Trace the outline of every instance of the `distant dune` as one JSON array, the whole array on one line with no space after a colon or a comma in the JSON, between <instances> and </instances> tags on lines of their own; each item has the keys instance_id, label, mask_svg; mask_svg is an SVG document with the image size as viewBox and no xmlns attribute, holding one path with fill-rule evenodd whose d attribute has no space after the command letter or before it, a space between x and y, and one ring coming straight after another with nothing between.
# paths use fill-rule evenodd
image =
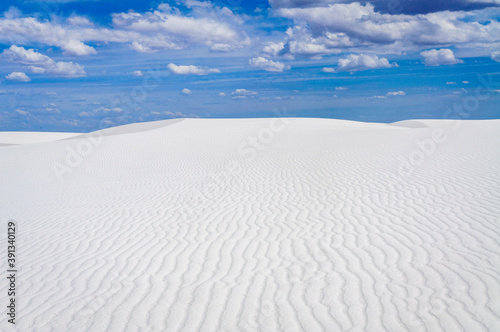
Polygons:
<instances>
[{"instance_id":1,"label":"distant dune","mask_svg":"<svg viewBox=\"0 0 500 332\"><path fill-rule=\"evenodd\" d=\"M281 119L188 119L136 124L86 134L0 133L0 209L3 223L0 239L3 271L7 271L7 221L12 220L17 224L17 322L13 328L4 315L0 322L0 330L37 331L492 331L500 329L500 120L468 121L416 120L387 124L308 118ZM6 278L2 276L0 306L8 306Z\"/></svg>"},{"instance_id":2,"label":"distant dune","mask_svg":"<svg viewBox=\"0 0 500 332\"><path fill-rule=\"evenodd\" d=\"M76 136L81 134L72 133L46 132L0 132L0 145L8 145L23 144L40 143L49 142L57 140Z\"/></svg>"}]
</instances>

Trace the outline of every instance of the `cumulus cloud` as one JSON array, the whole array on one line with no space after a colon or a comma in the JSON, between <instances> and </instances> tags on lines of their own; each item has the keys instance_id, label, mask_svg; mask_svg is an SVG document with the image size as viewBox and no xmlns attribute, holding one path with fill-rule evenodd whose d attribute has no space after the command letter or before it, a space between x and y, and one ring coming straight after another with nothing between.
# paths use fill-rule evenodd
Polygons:
<instances>
[{"instance_id":1,"label":"cumulus cloud","mask_svg":"<svg viewBox=\"0 0 500 332\"><path fill-rule=\"evenodd\" d=\"M42 111L49 113L60 113L59 109L52 107L47 107Z\"/></svg>"},{"instance_id":2,"label":"cumulus cloud","mask_svg":"<svg viewBox=\"0 0 500 332\"><path fill-rule=\"evenodd\" d=\"M67 21L70 25L79 26L91 26L95 25L87 18L82 16L72 16L68 18Z\"/></svg>"},{"instance_id":3,"label":"cumulus cloud","mask_svg":"<svg viewBox=\"0 0 500 332\"><path fill-rule=\"evenodd\" d=\"M223 97L227 96L226 95L224 92L220 92L219 94L218 92L218 96Z\"/></svg>"},{"instance_id":4,"label":"cumulus cloud","mask_svg":"<svg viewBox=\"0 0 500 332\"><path fill-rule=\"evenodd\" d=\"M185 95L191 95L192 93L192 91L186 88L182 89L181 93Z\"/></svg>"},{"instance_id":5,"label":"cumulus cloud","mask_svg":"<svg viewBox=\"0 0 500 332\"><path fill-rule=\"evenodd\" d=\"M212 50L221 52L230 51L248 45L248 38L237 27L244 21L226 7L217 7L207 2L202 6L193 5L196 1L191 1L188 7L193 9L192 15L184 15L177 9L165 4L160 5L156 11L141 13L130 12L112 14L112 20L115 30L122 30L125 34L132 33L135 37L132 44L133 48L142 52L149 52L161 49L180 49L185 48L191 44L205 44Z\"/></svg>"},{"instance_id":6,"label":"cumulus cloud","mask_svg":"<svg viewBox=\"0 0 500 332\"><path fill-rule=\"evenodd\" d=\"M212 6L210 2L206 1L187 0L180 0L180 3L189 8L198 7L205 8L209 8Z\"/></svg>"},{"instance_id":7,"label":"cumulus cloud","mask_svg":"<svg viewBox=\"0 0 500 332\"><path fill-rule=\"evenodd\" d=\"M497 62L500 62L500 51L495 51L491 53L491 59Z\"/></svg>"},{"instance_id":8,"label":"cumulus cloud","mask_svg":"<svg viewBox=\"0 0 500 332\"><path fill-rule=\"evenodd\" d=\"M47 45L60 47L67 55L82 56L97 54L94 48L82 42L86 34L93 33L94 29L82 29L82 27L69 25L65 26L58 23L54 23L47 21L40 21L33 17L19 17L13 18L5 17L0 19L0 42L9 43L14 40L24 43L35 42Z\"/></svg>"},{"instance_id":9,"label":"cumulus cloud","mask_svg":"<svg viewBox=\"0 0 500 332\"><path fill-rule=\"evenodd\" d=\"M285 47L285 44L282 42L277 43L273 42L268 42L266 46L263 48L262 52L271 56L276 56L280 54Z\"/></svg>"},{"instance_id":10,"label":"cumulus cloud","mask_svg":"<svg viewBox=\"0 0 500 332\"><path fill-rule=\"evenodd\" d=\"M341 1L313 1L307 5L277 7L275 14L295 20L295 26L287 31L285 40L281 49L278 43L270 44L265 47L266 54L276 54L286 56L319 56L327 54L335 54L341 51L357 49L398 53L404 51L413 51L443 45L481 45L481 47L494 47L500 40L500 24L496 19L490 19L482 25L470 18L471 14L463 12L455 12L445 11L421 15L408 15L396 13L389 14L377 11L372 3L337 3Z\"/></svg>"},{"instance_id":11,"label":"cumulus cloud","mask_svg":"<svg viewBox=\"0 0 500 332\"><path fill-rule=\"evenodd\" d=\"M384 11L408 14L422 14L445 11L460 11L475 10L490 7L496 7L500 5L500 1L496 0L448 0L444 1L428 0L407 0L401 3L395 2L387 1L376 0L371 2L373 2L377 10Z\"/></svg>"},{"instance_id":12,"label":"cumulus cloud","mask_svg":"<svg viewBox=\"0 0 500 332\"><path fill-rule=\"evenodd\" d=\"M183 112L175 112L165 111L164 114L168 116L173 118L176 117L176 118L181 117L187 117L187 115L182 113Z\"/></svg>"},{"instance_id":13,"label":"cumulus cloud","mask_svg":"<svg viewBox=\"0 0 500 332\"><path fill-rule=\"evenodd\" d=\"M199 118L199 116L194 114L186 114L181 112L177 112L165 111L164 114L172 118Z\"/></svg>"},{"instance_id":14,"label":"cumulus cloud","mask_svg":"<svg viewBox=\"0 0 500 332\"><path fill-rule=\"evenodd\" d=\"M19 82L28 82L32 80L24 73L22 72L12 72L12 73L4 77L7 79L7 80Z\"/></svg>"},{"instance_id":15,"label":"cumulus cloud","mask_svg":"<svg viewBox=\"0 0 500 332\"><path fill-rule=\"evenodd\" d=\"M391 91L393 92L389 92L385 95L390 96L406 96L406 93L403 91Z\"/></svg>"},{"instance_id":16,"label":"cumulus cloud","mask_svg":"<svg viewBox=\"0 0 500 332\"><path fill-rule=\"evenodd\" d=\"M184 75L205 75L213 73L220 73L220 70L215 68L200 67L192 65L176 65L172 63L170 63L167 67L173 74Z\"/></svg>"},{"instance_id":17,"label":"cumulus cloud","mask_svg":"<svg viewBox=\"0 0 500 332\"><path fill-rule=\"evenodd\" d=\"M257 92L245 89L237 89L231 93L233 94L231 95L240 96L248 96L255 95L259 94Z\"/></svg>"},{"instance_id":18,"label":"cumulus cloud","mask_svg":"<svg viewBox=\"0 0 500 332\"><path fill-rule=\"evenodd\" d=\"M249 45L250 41L241 27L244 20L229 9L213 6L209 1L206 6L198 6L190 5L191 10L184 14L178 9L165 4L159 5L157 9L142 13L132 12L112 14L112 28L97 27L87 18L80 16L72 16L65 20L54 16L51 20L40 20L35 17L22 17L20 13L14 10L0 19L0 42L9 43L14 40L24 44L33 43L59 47L68 55L77 56L86 56L98 53L95 49L86 43L126 43L139 52L153 52L163 49L182 49L194 44L206 45L211 49L218 51L231 51Z\"/></svg>"},{"instance_id":19,"label":"cumulus cloud","mask_svg":"<svg viewBox=\"0 0 500 332\"><path fill-rule=\"evenodd\" d=\"M324 55L337 54L341 53L342 48L348 48L355 45L345 33L332 33L328 32L321 34L313 34L311 30L305 26L298 25L287 29L286 32L286 43L271 43L263 48L263 53L270 55L278 55L283 56L286 58L293 59L296 57L307 57L315 59L321 58Z\"/></svg>"},{"instance_id":20,"label":"cumulus cloud","mask_svg":"<svg viewBox=\"0 0 500 332\"><path fill-rule=\"evenodd\" d=\"M372 99L386 99L389 97L402 96L406 96L406 93L403 91L389 91L391 92L387 92L385 96L382 96L378 95L370 97Z\"/></svg>"},{"instance_id":21,"label":"cumulus cloud","mask_svg":"<svg viewBox=\"0 0 500 332\"><path fill-rule=\"evenodd\" d=\"M282 72L286 69L290 69L290 66L284 64L280 62L270 60L263 57L257 57L249 60L249 63L251 67L262 69L266 71L273 72Z\"/></svg>"},{"instance_id":22,"label":"cumulus cloud","mask_svg":"<svg viewBox=\"0 0 500 332\"><path fill-rule=\"evenodd\" d=\"M97 114L102 113L100 114L118 113L122 113L124 110L121 108L116 107L114 108L104 107L100 107L93 110L92 113Z\"/></svg>"},{"instance_id":23,"label":"cumulus cloud","mask_svg":"<svg viewBox=\"0 0 500 332\"><path fill-rule=\"evenodd\" d=\"M143 76L143 75L142 71L138 70L134 71L132 73L133 76L137 76L138 77Z\"/></svg>"},{"instance_id":24,"label":"cumulus cloud","mask_svg":"<svg viewBox=\"0 0 500 332\"><path fill-rule=\"evenodd\" d=\"M22 16L22 12L16 7L14 6L10 6L9 9L2 13L5 18L16 18Z\"/></svg>"},{"instance_id":25,"label":"cumulus cloud","mask_svg":"<svg viewBox=\"0 0 500 332\"><path fill-rule=\"evenodd\" d=\"M361 54L358 55L354 54L350 54L347 58L338 60L338 66L335 71L360 71L373 69L397 67L398 65L395 63L391 64L386 58L379 58L373 54L373 56Z\"/></svg>"},{"instance_id":26,"label":"cumulus cloud","mask_svg":"<svg viewBox=\"0 0 500 332\"><path fill-rule=\"evenodd\" d=\"M2 54L8 61L21 64L27 67L32 73L43 74L47 74L56 76L72 78L73 77L81 77L86 75L84 67L76 63L70 62L62 62L64 61L57 62L47 56L35 51L34 49L25 49L24 47L20 47L13 45L8 49L4 50Z\"/></svg>"},{"instance_id":27,"label":"cumulus cloud","mask_svg":"<svg viewBox=\"0 0 500 332\"><path fill-rule=\"evenodd\" d=\"M500 5L500 0L448 0L444 1L428 0L412 0L396 1L374 0L370 0L366 2L372 3L377 11L386 12L393 14L398 14L402 13L407 14L422 14L443 11L448 11L471 10L480 9L490 7L496 7ZM331 4L342 3L348 3L353 1L347 0L269 0L270 4L275 8L316 7L325 7Z\"/></svg>"},{"instance_id":28,"label":"cumulus cloud","mask_svg":"<svg viewBox=\"0 0 500 332\"><path fill-rule=\"evenodd\" d=\"M441 49L439 50L435 49L424 51L420 53L424 58L424 62L426 66L452 65L464 62L456 58L452 50L448 49Z\"/></svg>"}]
</instances>

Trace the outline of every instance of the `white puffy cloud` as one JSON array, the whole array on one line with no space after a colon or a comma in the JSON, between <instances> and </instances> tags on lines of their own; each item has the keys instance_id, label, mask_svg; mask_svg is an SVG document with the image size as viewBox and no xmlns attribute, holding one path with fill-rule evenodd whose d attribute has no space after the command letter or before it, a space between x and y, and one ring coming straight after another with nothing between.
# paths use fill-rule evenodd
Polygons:
<instances>
[{"instance_id":1,"label":"white puffy cloud","mask_svg":"<svg viewBox=\"0 0 500 332\"><path fill-rule=\"evenodd\" d=\"M6 79L11 81L24 82L28 82L32 80L24 73L22 72L13 72L4 77L6 78Z\"/></svg>"},{"instance_id":2,"label":"white puffy cloud","mask_svg":"<svg viewBox=\"0 0 500 332\"><path fill-rule=\"evenodd\" d=\"M249 63L251 67L262 69L266 71L273 72L282 72L286 69L290 69L290 66L284 64L280 62L270 60L263 57L257 57L249 60Z\"/></svg>"},{"instance_id":3,"label":"white puffy cloud","mask_svg":"<svg viewBox=\"0 0 500 332\"><path fill-rule=\"evenodd\" d=\"M141 52L149 52L161 49L180 49L185 48L192 44L204 44L214 51L224 52L229 51L248 45L249 39L237 28L243 21L240 17L232 13L229 9L216 7L207 2L201 6L199 1L184 2L188 7L193 9L192 15L184 15L177 9L165 4L160 5L156 11L141 13L130 12L112 14L112 20L115 31L126 35L131 33L133 38L128 37L132 43L133 48Z\"/></svg>"},{"instance_id":4,"label":"white puffy cloud","mask_svg":"<svg viewBox=\"0 0 500 332\"><path fill-rule=\"evenodd\" d=\"M87 18L82 16L72 16L67 19L67 20L70 25L79 26L91 26L95 25Z\"/></svg>"},{"instance_id":5,"label":"white puffy cloud","mask_svg":"<svg viewBox=\"0 0 500 332\"><path fill-rule=\"evenodd\" d=\"M86 43L126 43L139 52L153 52L163 49L182 49L195 44L208 46L211 50L223 52L235 50L250 44L250 40L240 26L244 21L240 16L235 14L228 9L214 6L209 2L205 2L203 6L194 4L200 1L191 1L188 6L192 12L184 14L179 10L166 4L159 5L158 9L142 13L130 12L112 14L112 28L95 27L93 23L83 16L72 16L65 20L55 17L49 21L42 21L35 17L23 17L15 11L5 16L0 18L0 42L11 44L12 40L20 44L38 43L49 46L55 46L61 48L65 54L75 56L85 56L96 54L96 49Z\"/></svg>"},{"instance_id":6,"label":"white puffy cloud","mask_svg":"<svg viewBox=\"0 0 500 332\"><path fill-rule=\"evenodd\" d=\"M227 96L226 95L224 92L220 92L219 94L218 92L218 96L223 97Z\"/></svg>"},{"instance_id":7,"label":"white puffy cloud","mask_svg":"<svg viewBox=\"0 0 500 332\"><path fill-rule=\"evenodd\" d=\"M385 95L388 96L406 96L406 93L403 91L391 91L393 92L389 92Z\"/></svg>"},{"instance_id":8,"label":"white puffy cloud","mask_svg":"<svg viewBox=\"0 0 500 332\"><path fill-rule=\"evenodd\" d=\"M255 95L259 94L257 92L245 89L237 89L231 93L233 94L231 95L240 96L248 96Z\"/></svg>"},{"instance_id":9,"label":"white puffy cloud","mask_svg":"<svg viewBox=\"0 0 500 332\"><path fill-rule=\"evenodd\" d=\"M464 62L456 58L452 50L448 49L441 49L439 50L435 49L424 51L420 53L424 58L424 62L426 66L452 65Z\"/></svg>"},{"instance_id":10,"label":"white puffy cloud","mask_svg":"<svg viewBox=\"0 0 500 332\"><path fill-rule=\"evenodd\" d=\"M315 6L326 5L330 3L342 2L339 0L269 0L270 5L274 7L275 8L289 8L300 7Z\"/></svg>"},{"instance_id":11,"label":"white puffy cloud","mask_svg":"<svg viewBox=\"0 0 500 332\"><path fill-rule=\"evenodd\" d=\"M362 4L358 2L346 3L335 3L339 1L316 1L308 5L293 7L284 6L275 10L276 14L294 20L296 25L287 32L283 48L278 51L279 55L300 56L319 56L327 54L335 54L341 51L366 50L397 53L404 51L418 51L426 48L452 45L488 48L495 47L500 41L500 23L492 17L482 25L470 18L475 15L460 11L454 12L444 11L422 15L386 14L375 10L374 4L368 3ZM276 47L278 43L266 46L266 54L276 53Z\"/></svg>"},{"instance_id":12,"label":"white puffy cloud","mask_svg":"<svg viewBox=\"0 0 500 332\"><path fill-rule=\"evenodd\" d=\"M170 117L175 118L180 118L178 117L185 118L190 116L181 112L177 112L165 111L164 114Z\"/></svg>"},{"instance_id":13,"label":"white puffy cloud","mask_svg":"<svg viewBox=\"0 0 500 332\"><path fill-rule=\"evenodd\" d=\"M191 95L192 93L192 91L186 88L182 89L181 93L185 95Z\"/></svg>"},{"instance_id":14,"label":"white puffy cloud","mask_svg":"<svg viewBox=\"0 0 500 332\"><path fill-rule=\"evenodd\" d=\"M47 45L60 47L67 55L82 56L90 55L97 53L93 47L86 45L82 42L83 35L94 29L83 29L80 27L65 27L59 24L46 21L42 22L33 17L24 17L22 18L0 18L0 42L9 43L13 40L19 43L28 44L26 43L35 42Z\"/></svg>"},{"instance_id":15,"label":"white puffy cloud","mask_svg":"<svg viewBox=\"0 0 500 332\"><path fill-rule=\"evenodd\" d=\"M495 51L491 53L491 59L497 62L500 62L500 51Z\"/></svg>"},{"instance_id":16,"label":"white puffy cloud","mask_svg":"<svg viewBox=\"0 0 500 332\"><path fill-rule=\"evenodd\" d=\"M199 115L193 114L187 114L180 112L177 111L177 112L166 111L162 113L172 118L199 118Z\"/></svg>"},{"instance_id":17,"label":"white puffy cloud","mask_svg":"<svg viewBox=\"0 0 500 332\"><path fill-rule=\"evenodd\" d=\"M138 70L134 71L133 70L132 75L138 77L144 76L143 75L142 71Z\"/></svg>"},{"instance_id":18,"label":"white puffy cloud","mask_svg":"<svg viewBox=\"0 0 500 332\"><path fill-rule=\"evenodd\" d=\"M42 111L49 113L60 113L60 110L56 108L51 107L47 107Z\"/></svg>"},{"instance_id":19,"label":"white puffy cloud","mask_svg":"<svg viewBox=\"0 0 500 332\"><path fill-rule=\"evenodd\" d=\"M43 74L43 73L56 76L65 77L81 77L86 75L84 67L76 63L70 62L62 62L64 61L57 62L47 56L35 51L34 49L26 49L23 47L19 47L13 44L10 48L3 51L2 56L6 58L11 62L15 63L19 63L27 67L32 73Z\"/></svg>"},{"instance_id":20,"label":"white puffy cloud","mask_svg":"<svg viewBox=\"0 0 500 332\"><path fill-rule=\"evenodd\" d=\"M378 58L378 56L373 55L373 56L361 54L358 55L354 54L350 54L347 58L338 60L338 66L335 71L360 71L373 69L397 67L398 66L395 62L391 64L386 58Z\"/></svg>"},{"instance_id":21,"label":"white puffy cloud","mask_svg":"<svg viewBox=\"0 0 500 332\"><path fill-rule=\"evenodd\" d=\"M372 3L377 11L388 12L394 14L402 13L409 14L422 14L434 12L445 11L470 10L499 6L500 4L500 0L448 0L444 1L428 0L411 0L397 1L375 0L367 0L366 2ZM269 0L270 4L275 8L316 7L326 7L331 4L340 3L349 3L354 1L346 0Z\"/></svg>"},{"instance_id":22,"label":"white puffy cloud","mask_svg":"<svg viewBox=\"0 0 500 332\"><path fill-rule=\"evenodd\" d=\"M91 112L95 114L101 113L103 114L116 113L122 113L124 110L121 108L117 107L113 108L103 107L98 107Z\"/></svg>"},{"instance_id":23,"label":"white puffy cloud","mask_svg":"<svg viewBox=\"0 0 500 332\"><path fill-rule=\"evenodd\" d=\"M403 91L389 91L391 92L387 92L385 96L382 96L378 95L370 97L372 99L387 99L387 97L404 96L406 96L406 93Z\"/></svg>"},{"instance_id":24,"label":"white puffy cloud","mask_svg":"<svg viewBox=\"0 0 500 332\"><path fill-rule=\"evenodd\" d=\"M22 16L22 12L16 7L14 6L10 6L8 10L3 13L3 16L6 18L17 18L21 16Z\"/></svg>"},{"instance_id":25,"label":"white puffy cloud","mask_svg":"<svg viewBox=\"0 0 500 332\"><path fill-rule=\"evenodd\" d=\"M174 74L183 75L205 75L213 73L220 73L220 70L215 68L200 67L192 65L176 65L172 63L171 63L167 65L168 69Z\"/></svg>"},{"instance_id":26,"label":"white puffy cloud","mask_svg":"<svg viewBox=\"0 0 500 332\"><path fill-rule=\"evenodd\" d=\"M198 7L205 8L209 8L212 6L210 2L206 1L187 0L180 0L181 3L185 6L189 8Z\"/></svg>"},{"instance_id":27,"label":"white puffy cloud","mask_svg":"<svg viewBox=\"0 0 500 332\"><path fill-rule=\"evenodd\" d=\"M209 49L214 52L230 52L235 50L239 48L238 46L230 44L224 43L216 43L209 46Z\"/></svg>"},{"instance_id":28,"label":"white puffy cloud","mask_svg":"<svg viewBox=\"0 0 500 332\"><path fill-rule=\"evenodd\" d=\"M264 47L262 51L266 54L272 56L276 56L284 49L285 45L283 42L276 43L274 42L268 42L266 46Z\"/></svg>"},{"instance_id":29,"label":"white puffy cloud","mask_svg":"<svg viewBox=\"0 0 500 332\"><path fill-rule=\"evenodd\" d=\"M326 32L322 34L313 34L308 27L298 25L287 29L286 34L286 43L279 43L269 44L262 50L269 55L282 55L288 58L292 59L298 56L313 58L314 59L319 58L324 55L337 54L341 53L342 48L346 48L354 46L353 42L350 39L345 33L336 33Z\"/></svg>"},{"instance_id":30,"label":"white puffy cloud","mask_svg":"<svg viewBox=\"0 0 500 332\"><path fill-rule=\"evenodd\" d=\"M328 67L324 67L322 70L323 72L330 73L334 73L336 72L335 68Z\"/></svg>"}]
</instances>

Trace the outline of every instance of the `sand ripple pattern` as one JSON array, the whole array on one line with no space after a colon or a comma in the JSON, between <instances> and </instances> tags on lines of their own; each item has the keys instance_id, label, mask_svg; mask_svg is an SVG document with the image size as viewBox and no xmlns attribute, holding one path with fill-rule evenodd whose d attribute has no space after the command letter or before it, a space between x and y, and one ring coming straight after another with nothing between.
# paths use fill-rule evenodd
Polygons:
<instances>
[{"instance_id":1,"label":"sand ripple pattern","mask_svg":"<svg viewBox=\"0 0 500 332\"><path fill-rule=\"evenodd\" d=\"M417 126L371 124L319 119L289 119L286 127L258 149L240 145L269 126L269 119L210 120L189 119L169 126L156 128L139 127L104 138L103 142L60 182L53 172L53 162L64 160L68 150L84 138L47 143L0 147L0 206L3 224L10 218L18 222L19 273L18 320L16 331L437 331L500 331L500 124L500 120L463 122L458 129L443 121L423 121ZM415 142L430 138L435 128L441 128L448 137L409 174L400 175L400 162L418 148ZM0 291L0 306L7 303L6 291ZM5 228L0 239L0 248L6 248ZM0 330L12 329L2 317Z\"/></svg>"}]
</instances>

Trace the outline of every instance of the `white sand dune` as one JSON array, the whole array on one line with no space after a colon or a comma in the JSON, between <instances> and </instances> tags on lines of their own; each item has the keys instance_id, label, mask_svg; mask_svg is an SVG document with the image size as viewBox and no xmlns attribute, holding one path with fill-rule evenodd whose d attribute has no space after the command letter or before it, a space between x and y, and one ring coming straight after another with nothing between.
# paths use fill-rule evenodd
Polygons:
<instances>
[{"instance_id":1,"label":"white sand dune","mask_svg":"<svg viewBox=\"0 0 500 332\"><path fill-rule=\"evenodd\" d=\"M0 330L37 331L444 331L500 331L500 121L456 121L418 120L393 125L322 119L288 119L189 119L173 122L141 124L67 140L0 147L0 192L2 267L6 272L6 220L17 222L18 268L18 316L15 328L3 316ZM7 305L6 279L2 277L0 305Z\"/></svg>"},{"instance_id":2,"label":"white sand dune","mask_svg":"<svg viewBox=\"0 0 500 332\"><path fill-rule=\"evenodd\" d=\"M68 138L77 136L82 134L74 133L52 132L0 132L0 146L9 145L23 144L40 143L49 142Z\"/></svg>"}]
</instances>

